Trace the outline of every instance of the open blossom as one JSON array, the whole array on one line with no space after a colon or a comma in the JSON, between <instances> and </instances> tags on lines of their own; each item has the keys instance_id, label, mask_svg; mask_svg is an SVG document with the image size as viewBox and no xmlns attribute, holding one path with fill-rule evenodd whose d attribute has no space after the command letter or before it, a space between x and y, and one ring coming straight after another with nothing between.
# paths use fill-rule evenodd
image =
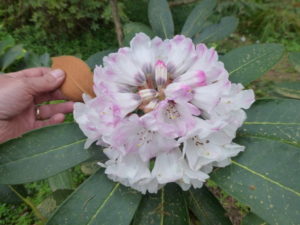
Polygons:
<instances>
[{"instance_id":1,"label":"open blossom","mask_svg":"<svg viewBox=\"0 0 300 225\"><path fill-rule=\"evenodd\" d=\"M218 61L218 54L213 48L209 49L203 44L194 45L192 40L182 35L177 35L173 39L162 40L158 37L151 39L143 33L139 33L131 40L130 47L120 48L117 53L110 54L103 59L103 66L97 66L94 71L94 85L95 99L84 95L84 103L76 103L74 113L75 120L87 137L86 148L94 142L99 145L105 146L104 152L108 158L107 162L101 164L109 178L140 191L155 193L168 182L177 182L185 191L191 187L200 188L214 167L224 167L230 163L230 158L243 151L244 147L233 143L237 130L247 117L243 109L248 109L254 101L254 94L252 90L245 90L241 84L234 84L229 81L229 76L222 62Z\"/></svg>"}]
</instances>

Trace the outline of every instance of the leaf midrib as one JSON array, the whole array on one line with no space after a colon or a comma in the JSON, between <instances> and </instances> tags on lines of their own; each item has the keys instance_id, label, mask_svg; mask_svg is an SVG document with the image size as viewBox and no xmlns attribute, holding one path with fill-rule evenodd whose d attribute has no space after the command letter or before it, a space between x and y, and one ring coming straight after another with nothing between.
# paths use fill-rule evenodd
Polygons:
<instances>
[{"instance_id":1,"label":"leaf midrib","mask_svg":"<svg viewBox=\"0 0 300 225\"><path fill-rule=\"evenodd\" d=\"M0 167L5 166L18 162L26 160L37 157L41 156L45 154L46 154L60 150L64 148L71 147L69 146L75 145L82 142L86 141L87 138L83 138L85 139L81 139L75 142L74 142L64 145L51 149L47 151L38 153L22 158L5 163L0 165Z\"/></svg>"},{"instance_id":2,"label":"leaf midrib","mask_svg":"<svg viewBox=\"0 0 300 225\"><path fill-rule=\"evenodd\" d=\"M252 135L248 133L239 133L238 136L241 137L247 137L260 139L264 139L280 142L285 144L292 145L292 146L300 148L300 143L296 142L289 141L285 139L281 139L270 136L258 135Z\"/></svg>"},{"instance_id":3,"label":"leaf midrib","mask_svg":"<svg viewBox=\"0 0 300 225\"><path fill-rule=\"evenodd\" d=\"M252 121L254 122L250 121L249 122L247 121L243 123L246 125L299 125L300 127L300 123L292 122L277 122L261 121Z\"/></svg>"},{"instance_id":4,"label":"leaf midrib","mask_svg":"<svg viewBox=\"0 0 300 225\"><path fill-rule=\"evenodd\" d=\"M189 192L193 201L194 201L196 206L203 214L208 219L206 220L210 222L210 218L206 210L204 209L203 211L203 209L198 202L194 196L194 195L191 191L190 189Z\"/></svg>"},{"instance_id":5,"label":"leaf midrib","mask_svg":"<svg viewBox=\"0 0 300 225\"><path fill-rule=\"evenodd\" d=\"M236 69L229 72L229 76L236 72L237 71L243 68L244 67L245 67L257 60L261 58L263 58L267 56L268 55L272 54L272 52L268 52L268 53L263 54L255 58L254 58L246 63L242 65L241 66L236 68ZM223 56L226 57L226 56L227 55Z\"/></svg>"},{"instance_id":6,"label":"leaf midrib","mask_svg":"<svg viewBox=\"0 0 300 225\"><path fill-rule=\"evenodd\" d=\"M166 39L168 38L167 32L162 19L161 14L159 18L161 19L159 20L163 29L164 34Z\"/></svg>"},{"instance_id":7,"label":"leaf midrib","mask_svg":"<svg viewBox=\"0 0 300 225\"><path fill-rule=\"evenodd\" d=\"M160 215L161 213L160 225L164 225L164 206L165 202L164 197L164 188L162 188L161 195L161 206Z\"/></svg>"},{"instance_id":8,"label":"leaf midrib","mask_svg":"<svg viewBox=\"0 0 300 225\"><path fill-rule=\"evenodd\" d=\"M203 21L202 22L203 25L205 21L204 20L208 18L209 14L210 15L213 8L213 7L210 6L208 9L204 7L202 8L201 13L198 13L198 17L197 15L194 20L191 22L187 21L189 20L189 17L186 21L188 25L189 24L191 25L187 27L189 28L184 32L183 31L184 35L189 36L190 32L199 19L200 17ZM203 15L203 11L204 12L207 11L206 14Z\"/></svg>"},{"instance_id":9,"label":"leaf midrib","mask_svg":"<svg viewBox=\"0 0 300 225\"><path fill-rule=\"evenodd\" d=\"M300 192L298 192L295 190L280 183L260 173L248 167L247 166L237 162L238 161L232 160L231 160L233 164L253 174L260 177L265 180L286 190L294 194L298 197L300 197Z\"/></svg>"},{"instance_id":10,"label":"leaf midrib","mask_svg":"<svg viewBox=\"0 0 300 225\"><path fill-rule=\"evenodd\" d=\"M221 23L217 25L219 27L217 29L213 29L215 30L209 35L205 38L197 42L206 42L204 41L208 40L213 36L220 31L224 30L223 29L222 27L220 28ZM200 36L201 38L201 33Z\"/></svg>"},{"instance_id":11,"label":"leaf midrib","mask_svg":"<svg viewBox=\"0 0 300 225\"><path fill-rule=\"evenodd\" d=\"M98 215L107 203L111 197L112 197L114 193L118 188L120 185L120 183L116 183L116 184L112 190L108 195L103 202L97 209L95 213L91 218L86 224L86 225L90 225Z\"/></svg>"},{"instance_id":12,"label":"leaf midrib","mask_svg":"<svg viewBox=\"0 0 300 225\"><path fill-rule=\"evenodd\" d=\"M216 33L221 32L224 30L228 30L227 29L226 25L225 27L223 22L223 25L221 21L218 25L217 23L218 28L213 30L215 31L213 32L204 39L203 39L199 42L206 42L204 41L208 40L216 34Z\"/></svg>"}]
</instances>

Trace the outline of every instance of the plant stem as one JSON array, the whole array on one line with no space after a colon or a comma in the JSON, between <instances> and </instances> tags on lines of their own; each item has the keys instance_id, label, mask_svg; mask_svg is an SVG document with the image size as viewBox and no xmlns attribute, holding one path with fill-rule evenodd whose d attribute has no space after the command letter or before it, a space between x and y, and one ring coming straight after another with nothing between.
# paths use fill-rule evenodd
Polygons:
<instances>
[{"instance_id":1,"label":"plant stem","mask_svg":"<svg viewBox=\"0 0 300 225\"><path fill-rule=\"evenodd\" d=\"M119 47L123 46L123 38L122 25L120 19L119 12L118 14L118 9L117 0L110 0L110 2L112 13L113 20L115 27L115 31L116 33L119 46Z\"/></svg>"},{"instance_id":2,"label":"plant stem","mask_svg":"<svg viewBox=\"0 0 300 225\"><path fill-rule=\"evenodd\" d=\"M36 207L28 198L25 198L19 193L10 185L7 186L24 202L30 207L37 218L41 220L42 224L45 224L47 220Z\"/></svg>"},{"instance_id":3,"label":"plant stem","mask_svg":"<svg viewBox=\"0 0 300 225\"><path fill-rule=\"evenodd\" d=\"M178 0L170 2L169 1L169 5L170 7L174 6L178 6L179 5L192 3L198 1L196 0Z\"/></svg>"}]
</instances>

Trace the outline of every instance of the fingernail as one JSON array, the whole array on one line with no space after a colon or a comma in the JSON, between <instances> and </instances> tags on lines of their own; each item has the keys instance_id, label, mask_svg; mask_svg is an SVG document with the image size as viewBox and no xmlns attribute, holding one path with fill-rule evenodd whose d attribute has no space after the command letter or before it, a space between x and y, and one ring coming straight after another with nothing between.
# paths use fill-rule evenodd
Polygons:
<instances>
[{"instance_id":1,"label":"fingernail","mask_svg":"<svg viewBox=\"0 0 300 225\"><path fill-rule=\"evenodd\" d=\"M64 71L60 69L56 69L51 71L50 70L50 74L57 79L60 79L64 77L65 75Z\"/></svg>"}]
</instances>

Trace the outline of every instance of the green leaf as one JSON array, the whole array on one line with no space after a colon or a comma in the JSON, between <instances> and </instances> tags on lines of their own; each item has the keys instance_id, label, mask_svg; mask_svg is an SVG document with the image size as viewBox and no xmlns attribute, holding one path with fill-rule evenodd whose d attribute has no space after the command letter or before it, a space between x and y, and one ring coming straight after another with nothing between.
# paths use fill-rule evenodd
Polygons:
<instances>
[{"instance_id":1,"label":"green leaf","mask_svg":"<svg viewBox=\"0 0 300 225\"><path fill-rule=\"evenodd\" d=\"M73 189L73 184L71 171L67 170L48 178L48 180L50 187L53 192L60 189Z\"/></svg>"},{"instance_id":2,"label":"green leaf","mask_svg":"<svg viewBox=\"0 0 300 225\"><path fill-rule=\"evenodd\" d=\"M40 63L40 66L49 67L51 67L52 62L50 57L49 53L45 53L41 55L40 55L39 59Z\"/></svg>"},{"instance_id":3,"label":"green leaf","mask_svg":"<svg viewBox=\"0 0 300 225\"><path fill-rule=\"evenodd\" d=\"M217 170L213 173L212 178L224 191L231 195L242 203L248 205L254 213L270 224L297 224L300 220L300 166L300 119L299 115L300 105L300 101L289 99L279 99L277 100L260 100L247 112L248 118L244 125L239 132L239 137L236 142L246 147L246 150L237 157L232 160L232 164L226 168Z\"/></svg>"},{"instance_id":4,"label":"green leaf","mask_svg":"<svg viewBox=\"0 0 300 225\"><path fill-rule=\"evenodd\" d=\"M24 56L23 46L21 45L16 45L8 50L0 59L0 63L1 71L3 71L9 66L16 60Z\"/></svg>"},{"instance_id":5,"label":"green leaf","mask_svg":"<svg viewBox=\"0 0 300 225\"><path fill-rule=\"evenodd\" d=\"M40 55L40 56L32 52L27 52L25 55L25 56L24 60L27 68L36 67L50 67L51 65L51 59L49 54L47 53L42 54L44 55Z\"/></svg>"},{"instance_id":6,"label":"green leaf","mask_svg":"<svg viewBox=\"0 0 300 225\"><path fill-rule=\"evenodd\" d=\"M189 225L189 217L187 205L184 198L182 190L175 184L169 184L163 188L156 194L148 194L144 195L140 205L137 211L133 221L133 225L149 225L153 224L168 225Z\"/></svg>"},{"instance_id":7,"label":"green leaf","mask_svg":"<svg viewBox=\"0 0 300 225\"><path fill-rule=\"evenodd\" d=\"M148 15L149 21L153 30L155 34L164 39L171 38L173 37L174 33L174 24L171 12L167 1L165 0L149 0L148 11Z\"/></svg>"},{"instance_id":8,"label":"green leaf","mask_svg":"<svg viewBox=\"0 0 300 225\"><path fill-rule=\"evenodd\" d=\"M200 33L198 37L193 40L196 43L207 43L216 42L222 40L228 36L233 32L234 32L238 25L238 20L237 18L232 16L228 16L221 19L221 22L218 24L214 24L206 28Z\"/></svg>"},{"instance_id":9,"label":"green leaf","mask_svg":"<svg viewBox=\"0 0 300 225\"><path fill-rule=\"evenodd\" d=\"M124 33L124 41L125 45L129 46L131 40L135 35L137 33L142 32L146 34L151 38L153 38L155 35L151 29L151 28L144 24L135 22L131 22L124 25L123 29Z\"/></svg>"},{"instance_id":10,"label":"green leaf","mask_svg":"<svg viewBox=\"0 0 300 225\"><path fill-rule=\"evenodd\" d=\"M101 224L114 225L129 225L141 199L141 194L127 187L123 186L108 179L102 168L97 173L93 175L82 184L67 198L48 221L47 225L84 225L82 224L91 225L97 225Z\"/></svg>"},{"instance_id":11,"label":"green leaf","mask_svg":"<svg viewBox=\"0 0 300 225\"><path fill-rule=\"evenodd\" d=\"M104 50L106 51L101 51L96 53L92 55L85 61L89 66L92 70L94 69L96 65L102 65L103 63L103 57L109 54L115 50Z\"/></svg>"},{"instance_id":12,"label":"green leaf","mask_svg":"<svg viewBox=\"0 0 300 225\"><path fill-rule=\"evenodd\" d=\"M189 205L189 207L194 214L198 219L200 221L201 225L231 225L231 223L227 216L225 215L225 211L219 202L208 189L204 186L200 189L191 189L187 192L186 197L188 201Z\"/></svg>"},{"instance_id":13,"label":"green leaf","mask_svg":"<svg viewBox=\"0 0 300 225\"><path fill-rule=\"evenodd\" d=\"M274 87L275 92L282 96L290 98L300 99L300 82L295 81L293 82L283 82L275 84Z\"/></svg>"},{"instance_id":14,"label":"green leaf","mask_svg":"<svg viewBox=\"0 0 300 225\"><path fill-rule=\"evenodd\" d=\"M265 100L258 100L247 112L247 119L243 127L239 131L240 136L249 135L257 137L270 138L268 139L273 140L279 141L297 146L300 146L300 116L299 118L300 101L291 99L267 99Z\"/></svg>"},{"instance_id":15,"label":"green leaf","mask_svg":"<svg viewBox=\"0 0 300 225\"><path fill-rule=\"evenodd\" d=\"M289 60L293 65L298 72L300 72L300 52L290 52L288 58L289 56Z\"/></svg>"},{"instance_id":16,"label":"green leaf","mask_svg":"<svg viewBox=\"0 0 300 225\"><path fill-rule=\"evenodd\" d=\"M17 184L34 181L46 178L54 175L87 160L97 154L100 155L104 155L98 145L87 150L83 148L86 138L76 124L72 123L66 123L36 130L26 134L21 138L12 140L0 145L0 183L7 184Z\"/></svg>"},{"instance_id":17,"label":"green leaf","mask_svg":"<svg viewBox=\"0 0 300 225\"><path fill-rule=\"evenodd\" d=\"M194 8L188 17L182 29L181 33L186 36L191 37L192 37L197 33L201 31L205 24L206 20L212 13L217 1L215 0L203 0Z\"/></svg>"},{"instance_id":18,"label":"green leaf","mask_svg":"<svg viewBox=\"0 0 300 225\"><path fill-rule=\"evenodd\" d=\"M14 193L8 185L0 184L0 203L18 204L23 202L22 201L19 197L18 197L16 193ZM14 185L13 188L19 193L24 196L27 195L26 189L25 189L23 185Z\"/></svg>"},{"instance_id":19,"label":"green leaf","mask_svg":"<svg viewBox=\"0 0 300 225\"><path fill-rule=\"evenodd\" d=\"M282 45L278 44L256 44L242 47L235 49L224 55L221 59L224 63L226 68L229 73L231 81L237 83L242 83L243 85L247 85L252 81L257 79L263 75L277 63L281 58L283 54L284 49Z\"/></svg>"},{"instance_id":20,"label":"green leaf","mask_svg":"<svg viewBox=\"0 0 300 225\"><path fill-rule=\"evenodd\" d=\"M10 36L8 36L3 40L0 41L0 55L2 55L5 51L5 50L14 46L15 44L15 42L12 36L8 35Z\"/></svg>"},{"instance_id":21,"label":"green leaf","mask_svg":"<svg viewBox=\"0 0 300 225\"><path fill-rule=\"evenodd\" d=\"M268 225L267 223L260 218L254 214L250 212L250 213L245 216L242 221L241 225Z\"/></svg>"},{"instance_id":22,"label":"green leaf","mask_svg":"<svg viewBox=\"0 0 300 225\"><path fill-rule=\"evenodd\" d=\"M28 52L25 54L24 61L25 63L27 68L36 67L40 66L39 57L38 55L32 52Z\"/></svg>"}]
</instances>

